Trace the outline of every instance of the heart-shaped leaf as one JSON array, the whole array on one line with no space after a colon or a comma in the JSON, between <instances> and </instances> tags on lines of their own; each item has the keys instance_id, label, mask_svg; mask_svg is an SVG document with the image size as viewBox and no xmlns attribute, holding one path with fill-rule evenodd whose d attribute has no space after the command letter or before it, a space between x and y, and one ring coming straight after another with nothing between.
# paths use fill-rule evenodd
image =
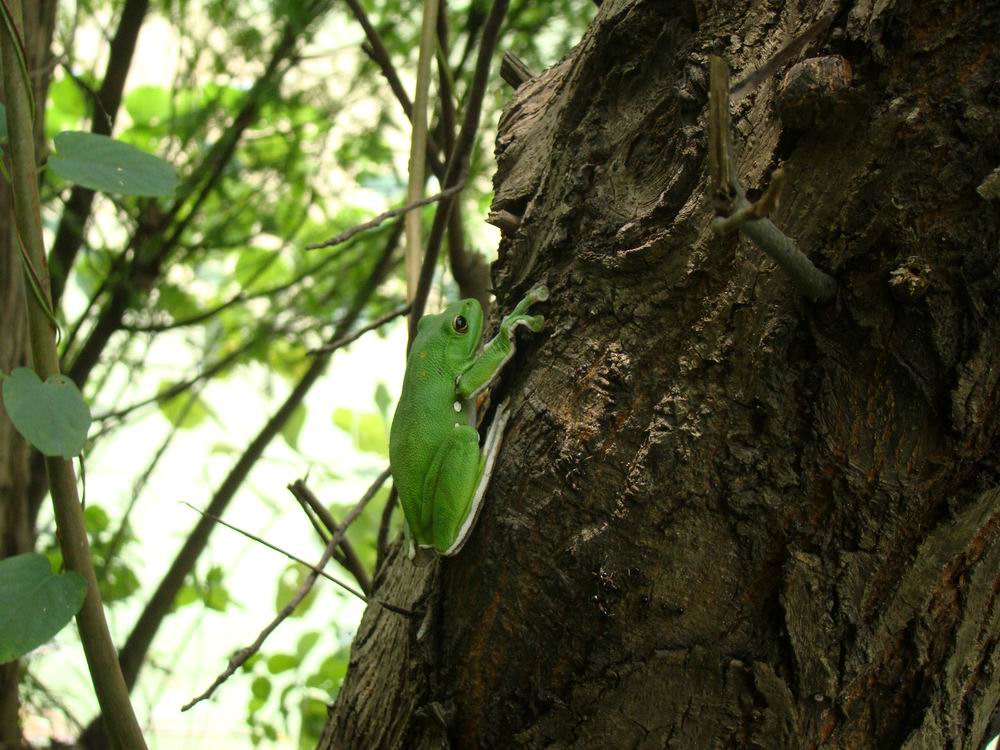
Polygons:
<instances>
[{"instance_id":1,"label":"heart-shaped leaf","mask_svg":"<svg viewBox=\"0 0 1000 750\"><path fill-rule=\"evenodd\" d=\"M173 193L178 181L177 175L172 165L154 156L122 142L108 137L79 131L68 131L57 134L54 140L57 152L49 157L48 166L58 176L88 188L114 194L146 196L167 196Z\"/></svg>"},{"instance_id":2,"label":"heart-shaped leaf","mask_svg":"<svg viewBox=\"0 0 1000 750\"><path fill-rule=\"evenodd\" d=\"M71 458L80 454L83 449L91 421L90 410L73 381L62 375L52 375L43 383L33 370L26 368L16 368L4 379L2 390L4 406L16 429L27 441L45 455Z\"/></svg>"},{"instance_id":3,"label":"heart-shaped leaf","mask_svg":"<svg viewBox=\"0 0 1000 750\"><path fill-rule=\"evenodd\" d=\"M46 557L36 553L28 553L0 560L0 664L20 657L52 638L67 624L81 608L86 594L86 584L83 578L73 571L58 575L54 574Z\"/></svg>"}]
</instances>

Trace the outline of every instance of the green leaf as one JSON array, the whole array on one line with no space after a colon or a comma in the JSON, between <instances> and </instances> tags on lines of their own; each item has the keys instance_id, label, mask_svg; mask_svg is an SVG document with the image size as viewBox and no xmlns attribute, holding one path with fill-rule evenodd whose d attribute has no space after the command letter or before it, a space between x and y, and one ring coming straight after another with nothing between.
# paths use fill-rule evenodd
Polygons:
<instances>
[{"instance_id":1,"label":"green leaf","mask_svg":"<svg viewBox=\"0 0 1000 750\"><path fill-rule=\"evenodd\" d=\"M304 425L307 413L304 405L300 404L295 409L281 430L281 435L289 446L294 450L298 450L298 440L302 429Z\"/></svg>"},{"instance_id":2,"label":"green leaf","mask_svg":"<svg viewBox=\"0 0 1000 750\"><path fill-rule=\"evenodd\" d=\"M299 743L299 748L308 748L315 747L317 742L324 730L327 718L327 706L325 702L311 697L305 697L300 704L301 712L301 719Z\"/></svg>"},{"instance_id":3,"label":"green leaf","mask_svg":"<svg viewBox=\"0 0 1000 750\"><path fill-rule=\"evenodd\" d=\"M244 290L252 288L261 288L275 286L285 281L289 275L288 265L281 256L279 251L255 247L248 247L238 253L237 260L233 274L237 282Z\"/></svg>"},{"instance_id":4,"label":"green leaf","mask_svg":"<svg viewBox=\"0 0 1000 750\"><path fill-rule=\"evenodd\" d=\"M296 563L288 566L282 574L279 580L275 603L276 612L280 612L285 605L292 599L309 574L309 569L302 565ZM316 598L317 590L314 586L289 616L294 617L302 617L308 610Z\"/></svg>"},{"instance_id":5,"label":"green leaf","mask_svg":"<svg viewBox=\"0 0 1000 750\"><path fill-rule=\"evenodd\" d=\"M47 456L71 458L82 453L91 421L90 411L80 392L72 381L62 375L51 375L44 384L33 370L26 368L16 368L4 379L2 388L4 405L10 418L18 432L32 445Z\"/></svg>"},{"instance_id":6,"label":"green leaf","mask_svg":"<svg viewBox=\"0 0 1000 750\"><path fill-rule=\"evenodd\" d=\"M175 610L193 603L199 600L199 593L195 586L187 582L178 593L171 608Z\"/></svg>"},{"instance_id":7,"label":"green leaf","mask_svg":"<svg viewBox=\"0 0 1000 750\"><path fill-rule=\"evenodd\" d=\"M205 605L209 609L222 612L226 610L231 600L228 590L224 586L224 572L222 568L218 566L213 566L208 572L201 594Z\"/></svg>"},{"instance_id":8,"label":"green leaf","mask_svg":"<svg viewBox=\"0 0 1000 750\"><path fill-rule=\"evenodd\" d=\"M293 669L298 666L299 662L298 658L290 654L279 653L273 655L268 658L266 663L268 671L272 674L278 674Z\"/></svg>"},{"instance_id":9,"label":"green leaf","mask_svg":"<svg viewBox=\"0 0 1000 750\"><path fill-rule=\"evenodd\" d=\"M317 671L306 680L306 686L321 689L331 693L336 690L346 674L348 666L348 650L343 650L326 658L322 663Z\"/></svg>"},{"instance_id":10,"label":"green leaf","mask_svg":"<svg viewBox=\"0 0 1000 750\"><path fill-rule=\"evenodd\" d=\"M119 561L115 560L112 564L105 569L103 578L98 584L104 604L110 604L128 599L133 594L140 588L139 580L132 569Z\"/></svg>"},{"instance_id":11,"label":"green leaf","mask_svg":"<svg viewBox=\"0 0 1000 750\"><path fill-rule=\"evenodd\" d=\"M101 506L93 504L89 504L84 511L84 519L87 532L92 535L99 534L108 528L110 521L108 514Z\"/></svg>"},{"instance_id":12,"label":"green leaf","mask_svg":"<svg viewBox=\"0 0 1000 750\"><path fill-rule=\"evenodd\" d=\"M80 575L70 572L59 575L54 574L45 556L37 553L28 553L0 560L0 664L17 659L55 636L81 608L86 594L86 583Z\"/></svg>"},{"instance_id":13,"label":"green leaf","mask_svg":"<svg viewBox=\"0 0 1000 750\"><path fill-rule=\"evenodd\" d=\"M385 384L380 381L377 385L375 390L374 399L377 407L384 420L388 421L388 409L392 402L392 399Z\"/></svg>"},{"instance_id":14,"label":"green leaf","mask_svg":"<svg viewBox=\"0 0 1000 750\"><path fill-rule=\"evenodd\" d=\"M186 392L159 403L160 410L164 417L174 425L181 429L192 429L203 423L209 417L217 419L215 413L202 398L190 392ZM175 384L165 381L160 384L158 392L163 393ZM193 404L188 402L193 398Z\"/></svg>"},{"instance_id":15,"label":"green leaf","mask_svg":"<svg viewBox=\"0 0 1000 750\"><path fill-rule=\"evenodd\" d=\"M166 312L176 321L193 317L202 311L195 299L188 293L169 283L161 283L156 290L156 304L158 308Z\"/></svg>"},{"instance_id":16,"label":"green leaf","mask_svg":"<svg viewBox=\"0 0 1000 750\"><path fill-rule=\"evenodd\" d=\"M259 711L264 705L266 702L256 696L251 696L251 697L248 703L248 713L252 715Z\"/></svg>"},{"instance_id":17,"label":"green leaf","mask_svg":"<svg viewBox=\"0 0 1000 750\"><path fill-rule=\"evenodd\" d=\"M251 682L251 693L262 701L266 701L269 696L270 696L272 688L271 682L267 677L259 676Z\"/></svg>"},{"instance_id":18,"label":"green leaf","mask_svg":"<svg viewBox=\"0 0 1000 750\"><path fill-rule=\"evenodd\" d=\"M79 127L82 120L88 113L88 104L79 84L66 74L52 83L48 89L48 104L45 108L45 131L47 136L51 136L63 130Z\"/></svg>"},{"instance_id":19,"label":"green leaf","mask_svg":"<svg viewBox=\"0 0 1000 750\"><path fill-rule=\"evenodd\" d=\"M388 443L385 425L385 419L378 413L360 413L342 407L335 410L333 417L335 425L352 436L355 446L358 450L375 453L384 456L388 456Z\"/></svg>"},{"instance_id":20,"label":"green leaf","mask_svg":"<svg viewBox=\"0 0 1000 750\"><path fill-rule=\"evenodd\" d=\"M140 125L155 126L170 116L170 94L165 88L153 85L144 85L133 89L125 96L124 103L126 110L134 122Z\"/></svg>"},{"instance_id":21,"label":"green leaf","mask_svg":"<svg viewBox=\"0 0 1000 750\"><path fill-rule=\"evenodd\" d=\"M2 103L0 103L0 144L7 142L8 134L7 128L6 111Z\"/></svg>"},{"instance_id":22,"label":"green leaf","mask_svg":"<svg viewBox=\"0 0 1000 750\"><path fill-rule=\"evenodd\" d=\"M300 661L308 654L318 641L320 637L320 633L313 631L304 634L299 640L296 646L296 653Z\"/></svg>"},{"instance_id":23,"label":"green leaf","mask_svg":"<svg viewBox=\"0 0 1000 750\"><path fill-rule=\"evenodd\" d=\"M77 131L59 133L55 138L57 153L49 157L48 166L58 176L91 189L116 194L147 196L169 196L175 190L178 180L175 170L170 164L152 155L109 137Z\"/></svg>"}]
</instances>

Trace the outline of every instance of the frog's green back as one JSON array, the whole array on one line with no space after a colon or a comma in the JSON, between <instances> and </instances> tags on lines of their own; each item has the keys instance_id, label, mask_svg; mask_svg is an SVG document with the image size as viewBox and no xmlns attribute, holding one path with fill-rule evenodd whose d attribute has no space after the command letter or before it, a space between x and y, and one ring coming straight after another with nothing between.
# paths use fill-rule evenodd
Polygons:
<instances>
[{"instance_id":1,"label":"frog's green back","mask_svg":"<svg viewBox=\"0 0 1000 750\"><path fill-rule=\"evenodd\" d=\"M460 412L456 412L456 379L476 352L482 331L482 312L476 300L462 300L451 305L442 313L422 317L408 357L402 389L390 431L390 463L395 484L407 519L415 536L422 541L430 538L430 529L416 528L421 503L432 502L433 498L421 498L424 481L438 448L458 423L466 421L464 403ZM453 329L453 322L458 315L465 317L469 327L465 334L457 334Z\"/></svg>"}]
</instances>

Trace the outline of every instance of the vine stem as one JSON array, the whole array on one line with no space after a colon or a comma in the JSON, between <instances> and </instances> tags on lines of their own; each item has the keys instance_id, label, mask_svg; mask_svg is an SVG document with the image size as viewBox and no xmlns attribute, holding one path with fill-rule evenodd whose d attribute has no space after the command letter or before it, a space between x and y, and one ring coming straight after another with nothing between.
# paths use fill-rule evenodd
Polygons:
<instances>
[{"instance_id":1,"label":"vine stem","mask_svg":"<svg viewBox=\"0 0 1000 750\"><path fill-rule=\"evenodd\" d=\"M16 240L22 242L31 265L40 276L43 301L25 294L32 362L42 380L60 372L53 331L44 303L51 305L42 231L29 82L19 64L19 33L22 23L21 0L3 0L7 16L15 24L0 31L0 58L7 101L8 140L11 164L10 172L14 206ZM81 640L94 686L109 732L118 748L125 750L144 750L146 746L128 694L102 607L71 461L61 458L46 457L45 461L64 560L67 568L81 574L87 583L87 594L77 619Z\"/></svg>"},{"instance_id":2,"label":"vine stem","mask_svg":"<svg viewBox=\"0 0 1000 750\"><path fill-rule=\"evenodd\" d=\"M423 14L415 96L413 110L407 203L412 204L419 202L424 195L428 122L428 107L430 72L436 38L438 7L438 0L423 0ZM410 211L405 218L405 233L406 237L405 262L407 289L407 302L411 303L415 296L419 280L421 264L421 214L417 211Z\"/></svg>"}]
</instances>

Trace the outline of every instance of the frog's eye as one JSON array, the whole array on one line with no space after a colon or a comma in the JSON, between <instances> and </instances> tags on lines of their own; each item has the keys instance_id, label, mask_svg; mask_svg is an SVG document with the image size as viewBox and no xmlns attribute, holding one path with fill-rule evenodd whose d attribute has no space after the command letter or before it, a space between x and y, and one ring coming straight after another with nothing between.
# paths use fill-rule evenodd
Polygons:
<instances>
[{"instance_id":1,"label":"frog's eye","mask_svg":"<svg viewBox=\"0 0 1000 750\"><path fill-rule=\"evenodd\" d=\"M466 318L461 315L457 315L453 321L453 327L456 332L460 334L464 334L468 329L468 322Z\"/></svg>"}]
</instances>

